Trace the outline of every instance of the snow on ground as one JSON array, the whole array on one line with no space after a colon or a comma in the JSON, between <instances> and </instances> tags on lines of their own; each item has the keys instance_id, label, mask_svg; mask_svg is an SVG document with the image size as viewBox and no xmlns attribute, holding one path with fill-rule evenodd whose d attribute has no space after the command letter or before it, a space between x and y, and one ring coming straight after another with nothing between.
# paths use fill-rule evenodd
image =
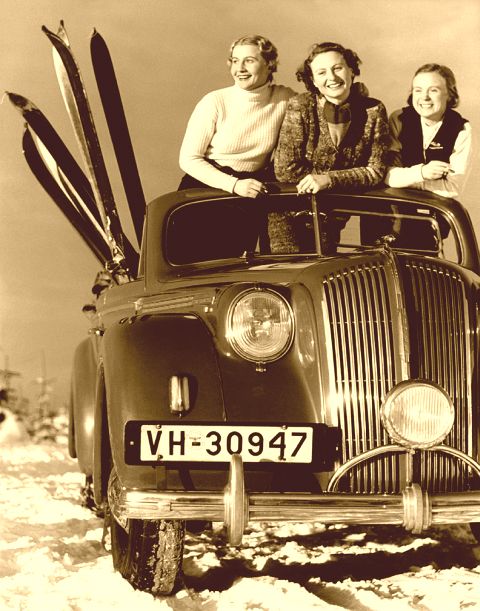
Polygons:
<instances>
[{"instance_id":1,"label":"snow on ground","mask_svg":"<svg viewBox=\"0 0 480 611\"><path fill-rule=\"evenodd\" d=\"M325 527L321 524L260 523L251 525L240 548L231 548L224 543L221 526L215 524L212 532L187 536L184 563L184 587L172 597L154 599L148 594L136 591L112 568L111 557L101 548L102 521L78 503L82 477L77 471L75 462L68 457L65 442L36 444L16 433L10 421L8 436L0 425L0 608L31 611L136 610L225 611L229 610L338 609L395 611L414 609L423 611L480 609L480 550L467 527L438 528L420 537L408 535L398 527Z\"/></svg>"}]
</instances>

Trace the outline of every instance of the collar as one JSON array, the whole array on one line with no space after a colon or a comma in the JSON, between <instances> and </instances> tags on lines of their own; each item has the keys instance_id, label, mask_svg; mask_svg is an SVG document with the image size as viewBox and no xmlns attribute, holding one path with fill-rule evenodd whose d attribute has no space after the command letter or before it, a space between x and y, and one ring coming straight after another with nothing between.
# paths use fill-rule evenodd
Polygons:
<instances>
[{"instance_id":1,"label":"collar","mask_svg":"<svg viewBox=\"0 0 480 611\"><path fill-rule=\"evenodd\" d=\"M444 115L440 120L433 124L427 124L426 120L424 117L420 117L421 126L423 131L429 131L431 132L436 131L440 128L443 123Z\"/></svg>"},{"instance_id":2,"label":"collar","mask_svg":"<svg viewBox=\"0 0 480 611\"><path fill-rule=\"evenodd\" d=\"M232 88L237 92L239 92L238 95L242 95L247 98L256 99L263 97L265 94L269 94L271 90L270 88L274 85L272 82L268 82L263 85L255 89L251 90L245 90L240 87L235 83Z\"/></svg>"}]
</instances>

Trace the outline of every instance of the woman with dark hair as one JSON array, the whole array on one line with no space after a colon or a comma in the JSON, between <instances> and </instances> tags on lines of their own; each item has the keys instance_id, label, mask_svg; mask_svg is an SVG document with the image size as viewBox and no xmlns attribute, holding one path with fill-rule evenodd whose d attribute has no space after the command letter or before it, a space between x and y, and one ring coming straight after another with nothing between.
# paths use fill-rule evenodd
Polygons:
<instances>
[{"instance_id":1,"label":"woman with dark hair","mask_svg":"<svg viewBox=\"0 0 480 611\"><path fill-rule=\"evenodd\" d=\"M286 109L288 100L295 92L286 86L273 84L273 74L277 70L278 56L276 46L263 36L255 35L240 38L232 43L227 62L235 85L208 93L199 102L190 117L180 152L179 165L185 173L178 189L206 186L217 188L246 197L254 198L265 191L264 181L274 179L270 164L272 153L277 143L278 135Z\"/></svg>"},{"instance_id":2,"label":"woman with dark hair","mask_svg":"<svg viewBox=\"0 0 480 611\"><path fill-rule=\"evenodd\" d=\"M466 179L471 159L472 149L472 130L469 122L453 109L457 107L459 99L454 73L446 66L429 62L417 69L413 78L411 92L407 100L408 106L393 112L390 118L391 143L389 154L389 167L385 180L388 185L394 187L410 187L427 190L443 196L454 197L459 195Z\"/></svg>"},{"instance_id":3,"label":"woman with dark hair","mask_svg":"<svg viewBox=\"0 0 480 611\"><path fill-rule=\"evenodd\" d=\"M365 86L353 81L360 73L360 59L355 52L336 43L326 42L312 46L309 55L296 73L298 80L304 83L307 91L292 98L289 102L275 155L275 173L278 181L295 182L299 193L309 192L316 193L321 190L337 187L344 188L372 187L381 182L386 171L386 155L388 144L388 125L385 107L379 100L368 97Z\"/></svg>"}]
</instances>

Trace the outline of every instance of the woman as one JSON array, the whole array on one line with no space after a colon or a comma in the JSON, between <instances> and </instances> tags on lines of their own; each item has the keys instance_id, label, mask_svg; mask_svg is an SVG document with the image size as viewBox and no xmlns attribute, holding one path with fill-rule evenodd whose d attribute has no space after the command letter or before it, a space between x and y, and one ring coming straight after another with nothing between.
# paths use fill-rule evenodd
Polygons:
<instances>
[{"instance_id":1,"label":"woman","mask_svg":"<svg viewBox=\"0 0 480 611\"><path fill-rule=\"evenodd\" d=\"M185 174L178 189L200 186L210 186L246 197L254 198L266 191L264 183L268 176L268 168L285 112L288 100L295 92L289 88L273 84L273 74L277 71L278 55L276 47L267 39L258 35L242 37L232 43L228 64L235 85L208 93L197 105L189 121L180 152L179 164Z\"/></svg>"},{"instance_id":2,"label":"woman","mask_svg":"<svg viewBox=\"0 0 480 611\"><path fill-rule=\"evenodd\" d=\"M385 107L379 100L368 97L365 86L353 82L360 73L359 66L361 62L357 54L337 43L325 42L312 45L310 53L297 72L297 79L304 82L308 92L296 96L290 100L281 130L275 156L275 173L278 181L295 182L299 193L316 193L322 190L335 188L348 189L374 186L381 182L385 173L388 142L388 125ZM303 227L299 227L296 218L283 213L269 215L269 233L272 252L296 252L312 246ZM331 219L324 228L326 239L323 249L325 253L333 253L347 218Z\"/></svg>"},{"instance_id":3,"label":"woman","mask_svg":"<svg viewBox=\"0 0 480 611\"><path fill-rule=\"evenodd\" d=\"M290 100L281 131L275 157L275 173L278 180L288 182L296 182L298 193L316 193L324 189L334 188L371 187L381 182L385 173L385 165L388 142L388 125L385 107L381 102L365 95L365 88L353 81L359 74L360 59L356 53L336 43L325 42L313 45L309 55L297 72L297 79L305 84L307 92L296 96Z\"/></svg>"},{"instance_id":4,"label":"woman","mask_svg":"<svg viewBox=\"0 0 480 611\"><path fill-rule=\"evenodd\" d=\"M457 107L459 100L454 74L447 66L430 63L422 66L416 71L412 83L411 93L408 99L408 106L392 113L390 121L391 142L389 156L389 168L384 182L393 187L411 187L427 190L446 197L457 197L461 191L467 176L472 154L472 132L470 123L453 109Z\"/></svg>"}]
</instances>

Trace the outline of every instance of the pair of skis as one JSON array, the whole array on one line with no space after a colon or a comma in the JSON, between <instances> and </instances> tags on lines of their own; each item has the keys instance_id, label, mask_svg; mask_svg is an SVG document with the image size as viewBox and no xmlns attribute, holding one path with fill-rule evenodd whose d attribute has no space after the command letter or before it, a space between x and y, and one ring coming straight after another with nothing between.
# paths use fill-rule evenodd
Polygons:
<instances>
[{"instance_id":1,"label":"pair of skis","mask_svg":"<svg viewBox=\"0 0 480 611\"><path fill-rule=\"evenodd\" d=\"M8 93L9 99L21 113L27 123L23 139L24 154L30 168L44 188L67 218L74 226L95 255L110 272L119 284L133 278L138 262L138 253L123 233L86 92L62 21L56 34L42 27L53 46L54 65L63 96L87 171L88 179L48 120L36 106L25 98L16 94ZM95 75L137 238L140 243L145 209L145 201L114 70L109 51L102 37L94 30L91 41L91 52ZM35 133L35 140L29 128Z\"/></svg>"}]
</instances>

